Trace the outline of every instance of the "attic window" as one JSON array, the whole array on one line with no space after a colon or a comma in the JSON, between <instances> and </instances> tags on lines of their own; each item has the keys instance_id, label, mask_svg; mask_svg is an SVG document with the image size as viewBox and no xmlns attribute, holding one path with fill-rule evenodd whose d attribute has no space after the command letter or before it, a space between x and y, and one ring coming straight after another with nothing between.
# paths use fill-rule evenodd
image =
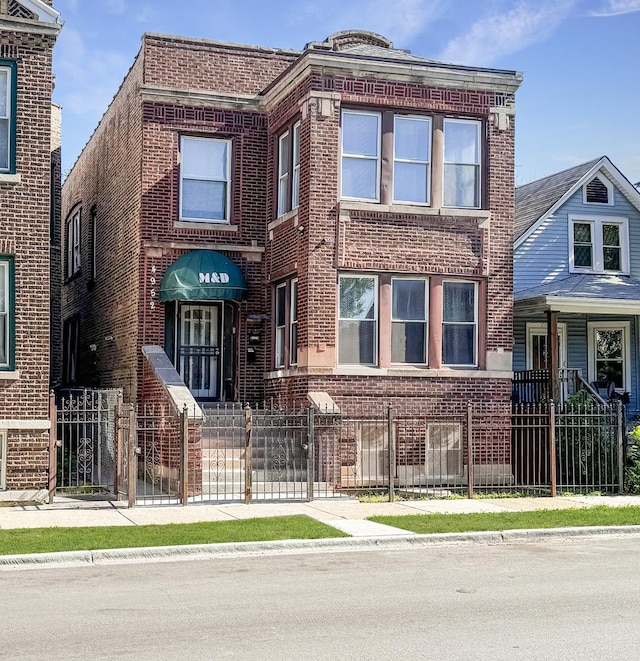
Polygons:
<instances>
[{"instance_id":1,"label":"attic window","mask_svg":"<svg viewBox=\"0 0 640 661\"><path fill-rule=\"evenodd\" d=\"M597 176L596 176L587 183L583 189L584 202L588 204L604 204L608 205L613 203L613 193L611 184L607 181Z\"/></svg>"},{"instance_id":2,"label":"attic window","mask_svg":"<svg viewBox=\"0 0 640 661\"><path fill-rule=\"evenodd\" d=\"M37 16L20 4L15 0L9 0L8 7L8 14L13 17L33 20L37 20Z\"/></svg>"}]
</instances>

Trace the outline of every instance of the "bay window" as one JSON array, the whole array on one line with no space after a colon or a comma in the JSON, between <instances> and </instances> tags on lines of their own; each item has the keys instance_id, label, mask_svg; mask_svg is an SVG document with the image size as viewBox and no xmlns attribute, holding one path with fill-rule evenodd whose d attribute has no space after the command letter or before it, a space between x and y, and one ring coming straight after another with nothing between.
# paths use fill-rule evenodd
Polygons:
<instances>
[{"instance_id":1,"label":"bay window","mask_svg":"<svg viewBox=\"0 0 640 661\"><path fill-rule=\"evenodd\" d=\"M203 222L230 223L230 183L231 141L225 140L182 136L181 141L180 209L180 220Z\"/></svg>"}]
</instances>

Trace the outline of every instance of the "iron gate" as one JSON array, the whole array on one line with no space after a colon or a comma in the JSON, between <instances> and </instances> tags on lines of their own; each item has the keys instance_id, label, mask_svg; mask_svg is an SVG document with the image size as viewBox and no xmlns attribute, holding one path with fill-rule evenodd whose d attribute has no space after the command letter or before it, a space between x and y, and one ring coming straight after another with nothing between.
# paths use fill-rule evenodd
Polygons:
<instances>
[{"instance_id":1,"label":"iron gate","mask_svg":"<svg viewBox=\"0 0 640 661\"><path fill-rule=\"evenodd\" d=\"M69 389L57 392L55 412L56 432L56 490L68 493L89 493L114 492L117 468L116 427L116 412L121 405L122 395L121 390Z\"/></svg>"}]
</instances>

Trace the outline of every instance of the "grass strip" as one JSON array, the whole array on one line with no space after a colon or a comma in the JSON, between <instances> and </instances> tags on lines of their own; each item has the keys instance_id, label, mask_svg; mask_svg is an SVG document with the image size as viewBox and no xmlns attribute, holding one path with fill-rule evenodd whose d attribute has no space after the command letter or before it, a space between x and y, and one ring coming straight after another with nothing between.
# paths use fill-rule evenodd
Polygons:
<instances>
[{"instance_id":1,"label":"grass strip","mask_svg":"<svg viewBox=\"0 0 640 661\"><path fill-rule=\"evenodd\" d=\"M593 506L595 507L555 510L541 510L522 512L479 513L459 514L427 514L388 516L372 516L369 520L421 534L427 534L457 532L498 531L517 529L527 529L602 526L619 526L640 525L640 506L609 507L605 506Z\"/></svg>"},{"instance_id":2,"label":"grass strip","mask_svg":"<svg viewBox=\"0 0 640 661\"><path fill-rule=\"evenodd\" d=\"M181 524L129 526L83 527L64 528L60 527L0 530L0 555L123 548L240 542L347 537L345 533L305 515L258 518L243 520Z\"/></svg>"}]
</instances>

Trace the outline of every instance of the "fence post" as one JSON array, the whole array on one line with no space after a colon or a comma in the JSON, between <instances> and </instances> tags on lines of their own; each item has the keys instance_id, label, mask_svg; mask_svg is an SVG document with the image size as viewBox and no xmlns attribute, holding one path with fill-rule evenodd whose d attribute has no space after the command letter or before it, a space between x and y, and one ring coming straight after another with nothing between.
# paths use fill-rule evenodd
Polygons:
<instances>
[{"instance_id":1,"label":"fence post","mask_svg":"<svg viewBox=\"0 0 640 661\"><path fill-rule=\"evenodd\" d=\"M394 479L395 475L396 454L394 433L393 432L393 416L391 404L389 404L387 411L387 424L389 467L388 465L389 473L389 490L388 494L389 502L393 502L395 493L394 489L395 483Z\"/></svg>"},{"instance_id":2,"label":"fence post","mask_svg":"<svg viewBox=\"0 0 640 661\"><path fill-rule=\"evenodd\" d=\"M314 497L314 439L315 411L313 406L309 406L307 412L307 440L306 444L307 464L307 500L312 501Z\"/></svg>"},{"instance_id":3,"label":"fence post","mask_svg":"<svg viewBox=\"0 0 640 661\"><path fill-rule=\"evenodd\" d=\"M129 404L129 429L127 447L127 452L128 462L127 460L128 474L127 478L128 486L128 508L134 507L136 502L137 480L137 452L140 448L137 448L137 419L134 404Z\"/></svg>"},{"instance_id":4,"label":"fence post","mask_svg":"<svg viewBox=\"0 0 640 661\"><path fill-rule=\"evenodd\" d=\"M185 507L188 503L188 444L189 430L188 428L189 422L187 405L185 404L180 416L180 481L181 503Z\"/></svg>"},{"instance_id":5,"label":"fence post","mask_svg":"<svg viewBox=\"0 0 640 661\"><path fill-rule=\"evenodd\" d=\"M122 394L120 391L117 396L114 425L115 433L115 465L114 488L116 499L120 501L120 496L122 464L122 424L121 420L122 412L122 405L123 401Z\"/></svg>"},{"instance_id":6,"label":"fence post","mask_svg":"<svg viewBox=\"0 0 640 661\"><path fill-rule=\"evenodd\" d=\"M547 405L549 413L548 417L549 423L548 433L549 443L549 470L551 497L556 497L557 493L556 453L555 417L555 402L552 400L548 400Z\"/></svg>"},{"instance_id":7,"label":"fence post","mask_svg":"<svg viewBox=\"0 0 640 661\"><path fill-rule=\"evenodd\" d=\"M55 397L52 390L49 397L49 412L50 426L49 439L48 494L48 504L53 503L56 489L57 481L57 410L55 402Z\"/></svg>"},{"instance_id":8,"label":"fence post","mask_svg":"<svg viewBox=\"0 0 640 661\"><path fill-rule=\"evenodd\" d=\"M245 504L250 504L252 499L252 450L251 446L252 416L252 412L248 403L247 403L244 410L245 418Z\"/></svg>"},{"instance_id":9,"label":"fence post","mask_svg":"<svg viewBox=\"0 0 640 661\"><path fill-rule=\"evenodd\" d=\"M624 409L621 401L617 399L617 418L618 422L617 429L618 451L618 477L619 483L618 488L618 492L622 492L624 489L624 441L625 435L623 432L625 422L623 413Z\"/></svg>"},{"instance_id":10,"label":"fence post","mask_svg":"<svg viewBox=\"0 0 640 661\"><path fill-rule=\"evenodd\" d=\"M474 460L473 456L474 452L473 450L472 417L473 419L472 410L472 403L470 400L467 404L467 448L468 470L468 498L474 498Z\"/></svg>"}]
</instances>

